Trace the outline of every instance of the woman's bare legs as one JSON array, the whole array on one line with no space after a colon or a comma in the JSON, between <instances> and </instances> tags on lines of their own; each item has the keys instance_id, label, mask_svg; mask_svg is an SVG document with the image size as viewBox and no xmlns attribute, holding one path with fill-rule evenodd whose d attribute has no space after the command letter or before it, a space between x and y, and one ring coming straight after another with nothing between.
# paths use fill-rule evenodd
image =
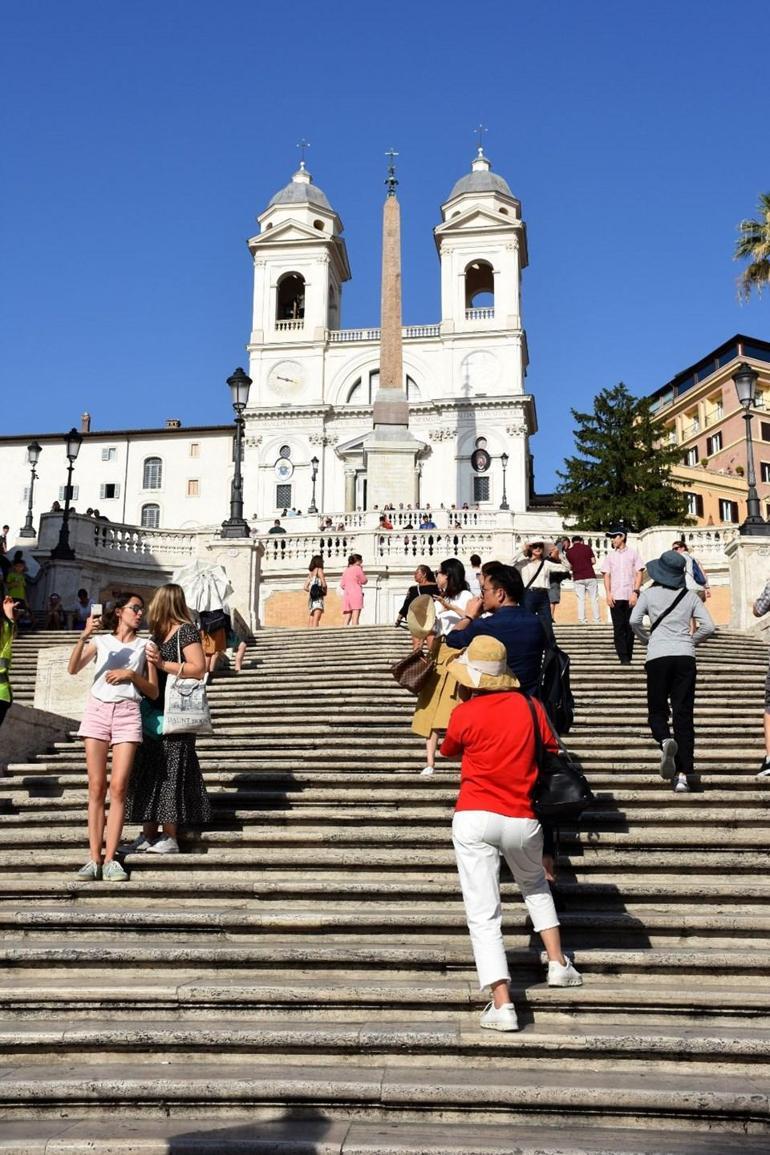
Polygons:
<instances>
[{"instance_id":1,"label":"woman's bare legs","mask_svg":"<svg viewBox=\"0 0 770 1155\"><path fill-rule=\"evenodd\" d=\"M351 625L358 626L359 622L361 611L360 609L355 609L351 611L352 617Z\"/></svg>"},{"instance_id":2,"label":"woman's bare legs","mask_svg":"<svg viewBox=\"0 0 770 1155\"><path fill-rule=\"evenodd\" d=\"M434 729L426 740L426 766L434 767L439 738L439 732Z\"/></svg>"},{"instance_id":3,"label":"woman's bare legs","mask_svg":"<svg viewBox=\"0 0 770 1155\"><path fill-rule=\"evenodd\" d=\"M343 611L343 621L345 626L349 626L351 623L351 617L352 611Z\"/></svg>"},{"instance_id":4,"label":"woman's bare legs","mask_svg":"<svg viewBox=\"0 0 770 1155\"><path fill-rule=\"evenodd\" d=\"M320 622L323 611L321 609L317 609L310 612L308 624L311 627L320 627Z\"/></svg>"},{"instance_id":5,"label":"woman's bare legs","mask_svg":"<svg viewBox=\"0 0 770 1155\"><path fill-rule=\"evenodd\" d=\"M125 806L125 798L138 743L121 743L113 746L112 765L110 777L110 807L106 822L105 864L113 860L121 837L124 822Z\"/></svg>"},{"instance_id":6,"label":"woman's bare legs","mask_svg":"<svg viewBox=\"0 0 770 1155\"><path fill-rule=\"evenodd\" d=\"M88 780L88 832L91 861L101 864L104 833L106 821L105 806L107 783L107 760L109 748L108 742L92 738L85 738L85 745Z\"/></svg>"}]
</instances>

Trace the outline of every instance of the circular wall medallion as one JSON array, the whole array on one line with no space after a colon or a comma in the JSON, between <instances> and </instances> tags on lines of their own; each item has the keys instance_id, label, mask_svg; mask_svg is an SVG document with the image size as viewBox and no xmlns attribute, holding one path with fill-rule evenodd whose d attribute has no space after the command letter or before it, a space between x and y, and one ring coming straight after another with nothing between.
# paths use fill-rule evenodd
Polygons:
<instances>
[{"instance_id":1,"label":"circular wall medallion","mask_svg":"<svg viewBox=\"0 0 770 1155\"><path fill-rule=\"evenodd\" d=\"M268 375L268 384L271 391L282 398L293 396L301 392L305 377L303 366L297 361L285 360L279 362L273 366Z\"/></svg>"},{"instance_id":2,"label":"circular wall medallion","mask_svg":"<svg viewBox=\"0 0 770 1155\"><path fill-rule=\"evenodd\" d=\"M489 470L491 463L491 457L487 450L480 448L474 451L471 456L471 465L475 472L479 473L483 473Z\"/></svg>"},{"instance_id":3,"label":"circular wall medallion","mask_svg":"<svg viewBox=\"0 0 770 1155\"><path fill-rule=\"evenodd\" d=\"M279 458L274 467L274 472L277 479L282 482L286 482L291 479L294 471L294 467L289 459L283 458Z\"/></svg>"},{"instance_id":4,"label":"circular wall medallion","mask_svg":"<svg viewBox=\"0 0 770 1155\"><path fill-rule=\"evenodd\" d=\"M499 363L496 355L488 350L474 350L465 355L461 362L461 386L475 390L488 388L496 384L499 376Z\"/></svg>"}]
</instances>

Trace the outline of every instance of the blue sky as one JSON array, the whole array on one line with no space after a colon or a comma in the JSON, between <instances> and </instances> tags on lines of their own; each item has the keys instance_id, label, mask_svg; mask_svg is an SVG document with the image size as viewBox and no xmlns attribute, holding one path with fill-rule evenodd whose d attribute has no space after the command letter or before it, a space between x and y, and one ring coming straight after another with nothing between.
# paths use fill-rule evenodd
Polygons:
<instances>
[{"instance_id":1,"label":"blue sky","mask_svg":"<svg viewBox=\"0 0 770 1155\"><path fill-rule=\"evenodd\" d=\"M244 239L256 230L254 218L297 165L296 141L310 139L309 167L344 221L354 280L344 288L343 325L372 325L378 320L380 223L386 147L398 148L404 248L405 324L438 320L438 265L431 231L452 183L470 167L479 120L488 126L487 153L522 202L531 255L522 293L531 360L527 386L535 394L541 431L533 440L537 486L546 491L572 442L570 407L587 408L597 391L622 379L636 394L650 391L738 330L768 338L770 296L743 306L736 300L733 250L737 222L754 212L759 193L768 190L766 46L770 37L770 6L758 2L511 0L496 5L334 2L279 5L243 0L27 0L4 7L0 39L0 87L5 113L0 248L4 302L0 319L0 384L6 433L66 430L87 407L97 428L152 425L177 415L187 424L227 421L231 415L225 377L244 360L250 321L250 262Z\"/></svg>"}]
</instances>

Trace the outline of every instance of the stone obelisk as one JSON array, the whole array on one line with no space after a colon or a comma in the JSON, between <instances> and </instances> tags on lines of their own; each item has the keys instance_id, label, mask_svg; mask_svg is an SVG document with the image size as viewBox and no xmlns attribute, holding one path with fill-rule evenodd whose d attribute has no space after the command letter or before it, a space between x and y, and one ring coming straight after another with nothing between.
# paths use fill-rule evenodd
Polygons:
<instances>
[{"instance_id":1,"label":"stone obelisk","mask_svg":"<svg viewBox=\"0 0 770 1155\"><path fill-rule=\"evenodd\" d=\"M383 212L382 274L381 291L381 330L379 384L373 407L373 430L365 442L367 466L367 508L381 508L389 502L415 505L417 501L417 481L416 458L422 444L408 431L409 413L404 384L402 344L400 208L396 193L397 182L394 163L396 154L392 149L388 154L390 162L386 183L388 190Z\"/></svg>"}]
</instances>

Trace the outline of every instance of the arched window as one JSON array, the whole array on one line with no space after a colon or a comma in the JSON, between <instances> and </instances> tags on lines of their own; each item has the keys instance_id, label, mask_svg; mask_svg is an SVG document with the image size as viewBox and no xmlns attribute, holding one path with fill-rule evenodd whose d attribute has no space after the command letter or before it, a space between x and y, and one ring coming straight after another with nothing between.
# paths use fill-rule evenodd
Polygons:
<instances>
[{"instance_id":1,"label":"arched window","mask_svg":"<svg viewBox=\"0 0 770 1155\"><path fill-rule=\"evenodd\" d=\"M494 274L490 262L480 260L471 262L465 269L465 305L466 309L494 308Z\"/></svg>"},{"instance_id":2,"label":"arched window","mask_svg":"<svg viewBox=\"0 0 770 1155\"><path fill-rule=\"evenodd\" d=\"M339 308L337 295L334 287L330 284L328 295L328 324L329 328L337 328L339 325Z\"/></svg>"},{"instance_id":3,"label":"arched window","mask_svg":"<svg viewBox=\"0 0 770 1155\"><path fill-rule=\"evenodd\" d=\"M304 319L305 314L305 279L298 273L286 273L279 281L277 287L276 312L276 320L281 321Z\"/></svg>"},{"instance_id":4,"label":"arched window","mask_svg":"<svg viewBox=\"0 0 770 1155\"><path fill-rule=\"evenodd\" d=\"M159 504L149 503L142 506L141 511L141 526L145 528L155 529L159 527L160 513L160 509Z\"/></svg>"},{"instance_id":5,"label":"arched window","mask_svg":"<svg viewBox=\"0 0 770 1155\"><path fill-rule=\"evenodd\" d=\"M143 477L143 489L160 489L162 484L162 461L160 457L149 457L144 460Z\"/></svg>"}]
</instances>

